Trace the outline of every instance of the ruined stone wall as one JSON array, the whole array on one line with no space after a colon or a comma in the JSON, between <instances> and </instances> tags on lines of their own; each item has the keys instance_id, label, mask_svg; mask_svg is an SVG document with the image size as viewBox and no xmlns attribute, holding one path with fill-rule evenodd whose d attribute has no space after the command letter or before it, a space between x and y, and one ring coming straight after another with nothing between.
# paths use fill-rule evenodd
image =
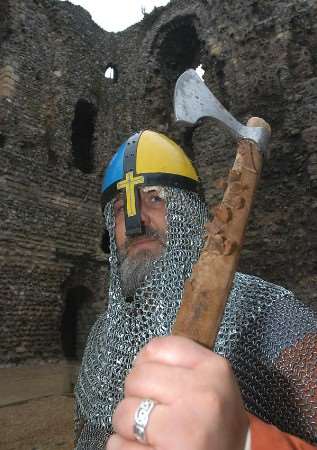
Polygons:
<instances>
[{"instance_id":1,"label":"ruined stone wall","mask_svg":"<svg viewBox=\"0 0 317 450\"><path fill-rule=\"evenodd\" d=\"M98 201L100 153L97 136L94 131L95 122L102 119L103 106L99 104L100 80L104 81L104 64L101 54L107 54L111 39L91 22L89 15L79 8L75 11L66 4L56 2L2 1L8 12L1 24L0 72L7 75L0 78L1 150L1 253L0 297L1 313L1 363L7 363L38 359L58 359L62 357L62 319L68 290L81 285L91 292L90 301L92 310L99 310L104 300L104 289L106 269L100 246L101 220ZM81 130L86 114L91 124L91 136ZM76 162L76 152L83 146L89 148L80 160ZM89 328L86 315L79 328ZM83 306L78 299L78 315ZM78 112L78 100L84 109ZM82 27L87 32L82 36Z\"/></svg>"},{"instance_id":2,"label":"ruined stone wall","mask_svg":"<svg viewBox=\"0 0 317 450\"><path fill-rule=\"evenodd\" d=\"M113 108L120 111L120 116L110 117L103 131L107 147L120 142L124 136L137 129L149 127L160 130L179 140L194 159L204 182L208 201L212 204L222 196L214 187L215 180L227 173L233 158L235 146L225 132L209 122L191 134L175 128L172 110L172 100L175 81L183 70L203 64L205 71L205 81L227 108L244 124L251 115L263 117L271 124L273 131L270 160L265 167L240 264L240 270L257 275L295 290L305 302L316 304L317 267L316 231L317 208L316 197L317 184L316 123L317 74L317 27L314 19L317 7L316 2L294 0L261 2L253 0L241 2L221 1L193 1L173 0L166 8L159 8L137 25L117 36L117 65L119 76L118 83L113 86ZM114 128L118 134L118 141L113 133Z\"/></svg>"},{"instance_id":3,"label":"ruined stone wall","mask_svg":"<svg viewBox=\"0 0 317 450\"><path fill-rule=\"evenodd\" d=\"M61 330L69 290L83 286L82 304L92 313L78 314L89 318L84 328L88 328L103 302L106 268L100 247L102 224L99 208L99 189L103 168L119 144L132 132L148 127L165 132L182 143L199 168L208 200L213 204L221 194L214 189L214 181L227 172L234 155L234 146L227 134L207 122L193 133L175 127L172 110L172 97L175 80L185 69L203 64L206 83L239 120L246 122L250 115L262 116L273 126L272 158L266 165L240 264L241 270L258 275L296 290L305 302L316 303L316 245L317 129L316 125L317 69L317 26L315 22L317 7L315 0L272 0L265 2L250 0L233 2L228 0L172 0L168 6L156 9L139 23L120 33L109 33L97 27L82 8L56 0L1 0L1 8L7 12L0 16L0 121L1 244L0 307L3 318L1 332L2 362L22 362L33 358L48 359L62 357ZM108 64L115 68L115 80L105 79L104 74Z\"/></svg>"}]
</instances>

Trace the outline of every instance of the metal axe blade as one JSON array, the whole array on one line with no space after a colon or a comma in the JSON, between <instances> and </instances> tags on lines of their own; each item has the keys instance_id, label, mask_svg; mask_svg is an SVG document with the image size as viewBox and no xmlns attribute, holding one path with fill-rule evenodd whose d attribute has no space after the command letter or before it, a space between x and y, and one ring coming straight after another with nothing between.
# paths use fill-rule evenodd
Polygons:
<instances>
[{"instance_id":1,"label":"metal axe blade","mask_svg":"<svg viewBox=\"0 0 317 450\"><path fill-rule=\"evenodd\" d=\"M237 140L246 139L250 140L256 143L262 153L266 154L270 136L270 132L266 128L254 127L248 127L243 125L239 122L228 112L207 87L205 83L193 69L189 69L182 74L177 80L174 93L174 110L177 122L183 123L188 126L194 126L200 119L209 117L217 120L219 124L227 128L230 132Z\"/></svg>"}]
</instances>

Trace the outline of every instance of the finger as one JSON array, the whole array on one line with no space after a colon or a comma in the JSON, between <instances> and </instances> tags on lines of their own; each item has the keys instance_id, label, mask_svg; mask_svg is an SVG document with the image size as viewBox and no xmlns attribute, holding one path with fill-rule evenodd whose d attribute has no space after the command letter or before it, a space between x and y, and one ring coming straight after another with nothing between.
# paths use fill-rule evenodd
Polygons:
<instances>
[{"instance_id":1,"label":"finger","mask_svg":"<svg viewBox=\"0 0 317 450\"><path fill-rule=\"evenodd\" d=\"M153 448L147 445L143 444L140 443L134 440L128 440L117 434L114 434L109 438L106 446L106 450L154 450Z\"/></svg>"},{"instance_id":2,"label":"finger","mask_svg":"<svg viewBox=\"0 0 317 450\"><path fill-rule=\"evenodd\" d=\"M118 405L114 412L112 419L112 424L114 431L120 435L123 438L127 440L136 440L136 438L133 431L134 419L135 414L140 406L142 399L135 397L129 397L129 398L122 400ZM154 444L152 435L151 434L151 429L153 429L153 424L157 423L161 423L162 419L166 413L166 407L160 404L156 404L152 410L149 416L148 423L146 427L146 433L145 431L146 439L150 445Z\"/></svg>"},{"instance_id":3,"label":"finger","mask_svg":"<svg viewBox=\"0 0 317 450\"><path fill-rule=\"evenodd\" d=\"M149 416L145 431L146 440L149 446L155 449L164 449L182 450L185 448L210 448L211 436L216 435L223 425L212 412L214 404L210 405L210 402L205 403L205 396L196 397L196 404L193 405L185 402L177 406L156 404ZM139 407L142 400L137 398L131 398L131 397L120 402L114 413L113 420L113 426L115 430L120 436L128 441L136 439L133 432L134 418L135 414ZM218 445L212 448L220 448ZM203 441L204 445L200 445Z\"/></svg>"},{"instance_id":4,"label":"finger","mask_svg":"<svg viewBox=\"0 0 317 450\"><path fill-rule=\"evenodd\" d=\"M158 363L149 362L136 365L129 373L125 381L125 397L151 398L159 403L166 404L170 404L181 398L184 393L184 386L186 386L186 391L193 393L197 391L202 392L208 392L210 389L210 378L202 376L203 373L191 369Z\"/></svg>"},{"instance_id":5,"label":"finger","mask_svg":"<svg viewBox=\"0 0 317 450\"><path fill-rule=\"evenodd\" d=\"M194 368L204 362L206 358L212 355L216 355L208 349L187 338L176 336L165 336L152 339L138 354L133 363L134 366L144 362L158 362L169 365L174 365L187 368Z\"/></svg>"}]
</instances>

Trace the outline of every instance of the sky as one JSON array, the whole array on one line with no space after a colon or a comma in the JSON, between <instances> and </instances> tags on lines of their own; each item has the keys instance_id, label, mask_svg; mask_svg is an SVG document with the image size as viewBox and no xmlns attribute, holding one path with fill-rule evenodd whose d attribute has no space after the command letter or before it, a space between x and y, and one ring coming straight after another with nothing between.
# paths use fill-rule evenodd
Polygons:
<instances>
[{"instance_id":1,"label":"sky","mask_svg":"<svg viewBox=\"0 0 317 450\"><path fill-rule=\"evenodd\" d=\"M124 30L133 24L143 19L142 8L148 13L152 11L155 6L164 6L168 4L170 0L91 0L71 0L71 3L82 6L84 8L91 14L93 20L102 28L110 32L116 32Z\"/></svg>"}]
</instances>

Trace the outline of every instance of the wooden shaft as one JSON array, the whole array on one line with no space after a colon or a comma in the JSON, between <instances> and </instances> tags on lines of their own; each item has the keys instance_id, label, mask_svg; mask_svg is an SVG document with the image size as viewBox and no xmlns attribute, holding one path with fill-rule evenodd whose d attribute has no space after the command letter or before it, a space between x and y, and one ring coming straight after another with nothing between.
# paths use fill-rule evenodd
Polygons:
<instances>
[{"instance_id":1,"label":"wooden shaft","mask_svg":"<svg viewBox=\"0 0 317 450\"><path fill-rule=\"evenodd\" d=\"M209 348L213 348L218 333L226 303L232 284L244 238L245 231L253 200L262 167L262 156L255 144L244 139L238 145L236 159L227 179L227 185L222 202L214 210L214 219L206 225L207 231L207 238L199 259L193 268L192 275L185 283L182 304L178 312L172 332L173 335L179 335L188 337ZM253 118L248 121L248 126L270 126L261 119Z\"/></svg>"}]
</instances>

